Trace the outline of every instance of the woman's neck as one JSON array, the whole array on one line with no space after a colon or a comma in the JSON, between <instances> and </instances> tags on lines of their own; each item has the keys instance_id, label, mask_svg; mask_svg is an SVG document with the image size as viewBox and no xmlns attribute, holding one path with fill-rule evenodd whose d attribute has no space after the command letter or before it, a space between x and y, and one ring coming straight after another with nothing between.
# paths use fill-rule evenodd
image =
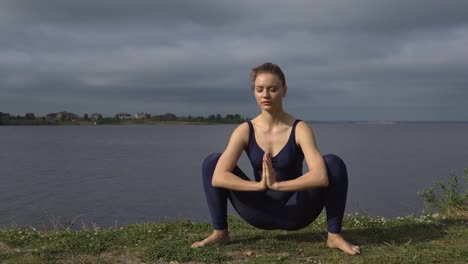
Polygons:
<instances>
[{"instance_id":1,"label":"woman's neck","mask_svg":"<svg viewBox=\"0 0 468 264\"><path fill-rule=\"evenodd\" d=\"M262 112L259 116L259 121L264 124L268 127L273 128L271 127L276 127L282 123L286 123L286 122L288 118L288 114L281 109L280 111L272 112L262 111Z\"/></svg>"}]
</instances>

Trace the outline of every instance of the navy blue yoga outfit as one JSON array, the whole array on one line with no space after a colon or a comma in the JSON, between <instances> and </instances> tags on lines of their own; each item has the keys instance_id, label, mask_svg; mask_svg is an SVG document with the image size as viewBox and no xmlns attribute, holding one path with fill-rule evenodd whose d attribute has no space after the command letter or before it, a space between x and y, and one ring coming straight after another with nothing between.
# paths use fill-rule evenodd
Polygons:
<instances>
[{"instance_id":1,"label":"navy blue yoga outfit","mask_svg":"<svg viewBox=\"0 0 468 264\"><path fill-rule=\"evenodd\" d=\"M323 156L327 169L329 181L329 186L301 191L293 191L283 192L270 190L260 191L235 191L212 186L212 177L221 153L212 153L204 160L202 169L204 190L211 216L213 228L217 230L227 229L227 199L229 199L237 212L248 223L258 228L269 230L274 229L297 230L305 227L315 220L325 206L326 210L328 232L340 234L346 202L348 183L347 169L342 159L335 155L329 154ZM278 154L272 158L272 164L277 174L277 181L283 181L294 179L302 175L304 155L295 140L295 130L297 123L302 120L295 120L288 142ZM253 167L255 180L260 182L262 175L262 164L264 152L257 144L252 123L248 121L250 134L248 146L245 150ZM237 165L232 173L246 180L250 180Z\"/></svg>"}]
</instances>

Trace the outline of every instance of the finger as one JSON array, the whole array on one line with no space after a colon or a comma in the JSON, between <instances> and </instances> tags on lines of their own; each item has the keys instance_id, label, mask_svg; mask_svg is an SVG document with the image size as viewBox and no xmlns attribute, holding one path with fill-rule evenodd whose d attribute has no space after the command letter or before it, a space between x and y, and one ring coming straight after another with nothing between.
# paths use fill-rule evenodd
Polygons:
<instances>
[{"instance_id":1,"label":"finger","mask_svg":"<svg viewBox=\"0 0 468 264\"><path fill-rule=\"evenodd\" d=\"M263 160L262 165L262 174L265 175L266 171L266 165L265 160Z\"/></svg>"}]
</instances>

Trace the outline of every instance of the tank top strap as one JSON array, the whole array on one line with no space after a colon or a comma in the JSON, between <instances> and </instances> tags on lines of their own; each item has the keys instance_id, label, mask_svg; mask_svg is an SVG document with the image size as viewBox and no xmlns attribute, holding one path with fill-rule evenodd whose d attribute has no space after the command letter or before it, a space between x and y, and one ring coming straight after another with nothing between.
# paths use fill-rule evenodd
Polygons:
<instances>
[{"instance_id":1,"label":"tank top strap","mask_svg":"<svg viewBox=\"0 0 468 264\"><path fill-rule=\"evenodd\" d=\"M250 139L252 138L254 130L253 132L253 125L250 120L248 122L247 120L249 127L249 142L250 144Z\"/></svg>"},{"instance_id":2,"label":"tank top strap","mask_svg":"<svg viewBox=\"0 0 468 264\"><path fill-rule=\"evenodd\" d=\"M292 132L295 131L297 124L301 121L303 120L297 119L296 119L293 124Z\"/></svg>"},{"instance_id":3,"label":"tank top strap","mask_svg":"<svg viewBox=\"0 0 468 264\"><path fill-rule=\"evenodd\" d=\"M297 119L296 119L293 124L292 130L291 133L291 141L293 142L291 142L294 148L296 149L297 145L296 146L296 141L295 132L297 124L301 121L303 120Z\"/></svg>"},{"instance_id":4,"label":"tank top strap","mask_svg":"<svg viewBox=\"0 0 468 264\"><path fill-rule=\"evenodd\" d=\"M253 126L250 120L248 122L247 120L249 127L249 141L247 145L248 154L250 153L251 147L253 141L252 139L254 135L252 134L254 133Z\"/></svg>"}]
</instances>

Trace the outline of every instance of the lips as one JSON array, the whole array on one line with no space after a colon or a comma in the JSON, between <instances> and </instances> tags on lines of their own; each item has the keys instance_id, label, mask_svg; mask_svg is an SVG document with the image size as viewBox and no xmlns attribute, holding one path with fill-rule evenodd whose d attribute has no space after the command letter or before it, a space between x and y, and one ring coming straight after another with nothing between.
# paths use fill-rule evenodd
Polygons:
<instances>
[{"instance_id":1,"label":"lips","mask_svg":"<svg viewBox=\"0 0 468 264\"><path fill-rule=\"evenodd\" d=\"M265 104L271 104L271 102L269 101L263 101L260 103Z\"/></svg>"}]
</instances>

